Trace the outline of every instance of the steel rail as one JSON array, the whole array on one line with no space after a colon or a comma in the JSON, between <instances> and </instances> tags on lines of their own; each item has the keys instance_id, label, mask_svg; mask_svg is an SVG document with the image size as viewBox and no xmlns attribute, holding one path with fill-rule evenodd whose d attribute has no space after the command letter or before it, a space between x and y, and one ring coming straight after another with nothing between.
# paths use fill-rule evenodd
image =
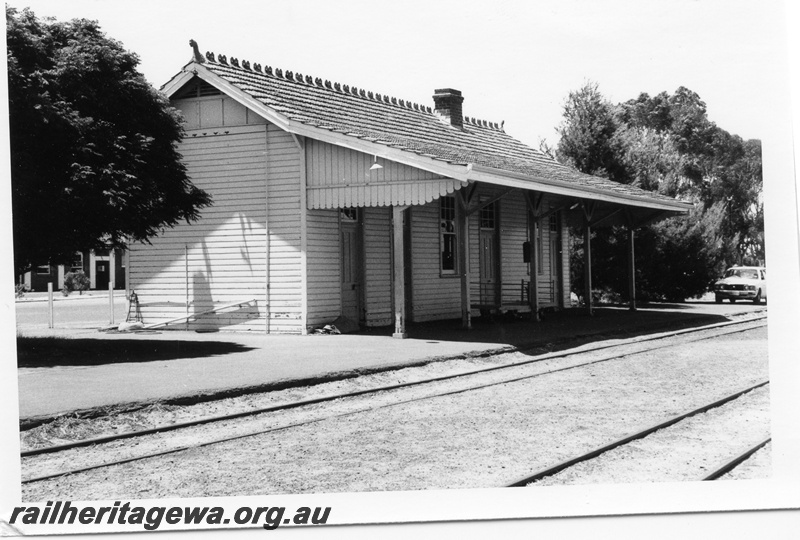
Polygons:
<instances>
[{"instance_id":1,"label":"steel rail","mask_svg":"<svg viewBox=\"0 0 800 540\"><path fill-rule=\"evenodd\" d=\"M312 424L327 420L380 409L431 399L458 394L532 378L586 366L630 355L635 353L622 354L545 372L492 382L404 400L377 406L372 406L357 410L325 416L309 420L232 436L228 436L173 448L130 457L49 474L22 479L22 483L31 483L48 479L131 462L170 454L182 451L231 441ZM755 387L769 383L765 381ZM666 348L673 345L655 348ZM739 393L743 393L750 390L749 389Z\"/></svg>"},{"instance_id":2,"label":"steel rail","mask_svg":"<svg viewBox=\"0 0 800 540\"><path fill-rule=\"evenodd\" d=\"M685 419L698 414L703 413L732 401L745 394L770 383L768 379L759 383L736 392L713 402L692 410L670 418L655 425L638 430L624 437L580 455L553 465L505 485L502 487L524 487L531 483L553 475L579 463L593 459L611 450L629 443L635 440L641 439L652 433L673 425Z\"/></svg>"},{"instance_id":3,"label":"steel rail","mask_svg":"<svg viewBox=\"0 0 800 540\"><path fill-rule=\"evenodd\" d=\"M681 330L649 336L624 343L606 344L577 351L566 351L541 355L532 359L498 366L493 366L431 378L340 393L286 403L279 403L272 406L159 426L152 428L84 439L63 444L25 450L20 453L20 457L28 457L122 440L137 437L178 430L205 424L230 420L290 409L373 393L385 392L409 387L438 382L494 371L509 369L543 361L657 340L685 334L720 328L762 320L767 317L759 317L742 321L734 321ZM680 345L683 343L652 347L631 353L623 353L571 366L534 375L538 376L581 367L629 355ZM751 328L739 329L700 338L699 341L733 333L737 333L765 326L759 325ZM527 376L508 380L503 382L513 382L533 376Z\"/></svg>"},{"instance_id":4,"label":"steel rail","mask_svg":"<svg viewBox=\"0 0 800 540\"><path fill-rule=\"evenodd\" d=\"M177 453L183 451L246 438L312 424L327 420L351 415L444 396L468 392L476 388L471 387L433 395L424 396L355 411L351 411L263 430L209 440L165 450L147 453L102 463L95 464L60 472L25 478L21 479L22 484L31 483L64 476L142 460ZM678 417L673 418L656 426L649 428L647 433L639 432L640 437L631 436L589 453L594 455L587 457L582 456L547 469L539 473L551 471L557 467L561 470L573 464L596 456L614 447L647 435L648 433L677 422L687 417L721 405L752 390L770 383L767 380ZM527 484L526 480L534 475L504 487L515 487ZM505 384L504 381L480 386L485 387L494 385ZM547 476L559 471L553 471L543 476Z\"/></svg>"},{"instance_id":5,"label":"steel rail","mask_svg":"<svg viewBox=\"0 0 800 540\"><path fill-rule=\"evenodd\" d=\"M710 481L718 479L727 473L733 470L739 465L746 460L756 452L771 442L771 437L768 437L755 445L743 451L735 457L718 465L709 474L699 479L702 481Z\"/></svg>"}]
</instances>

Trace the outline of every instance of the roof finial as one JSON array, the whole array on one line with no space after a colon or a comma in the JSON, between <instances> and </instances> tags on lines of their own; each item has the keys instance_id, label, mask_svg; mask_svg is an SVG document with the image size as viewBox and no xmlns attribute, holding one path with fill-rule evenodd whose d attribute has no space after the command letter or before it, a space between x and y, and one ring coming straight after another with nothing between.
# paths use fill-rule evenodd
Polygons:
<instances>
[{"instance_id":1,"label":"roof finial","mask_svg":"<svg viewBox=\"0 0 800 540\"><path fill-rule=\"evenodd\" d=\"M196 41L190 38L189 44L193 48L194 56L194 61L197 63L205 63L205 58L200 54L199 47Z\"/></svg>"}]
</instances>

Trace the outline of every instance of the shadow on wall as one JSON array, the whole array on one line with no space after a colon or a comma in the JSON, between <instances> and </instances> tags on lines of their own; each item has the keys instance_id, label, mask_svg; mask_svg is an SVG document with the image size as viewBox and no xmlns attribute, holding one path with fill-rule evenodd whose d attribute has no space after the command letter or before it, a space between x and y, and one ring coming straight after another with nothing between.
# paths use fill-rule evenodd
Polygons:
<instances>
[{"instance_id":1,"label":"shadow on wall","mask_svg":"<svg viewBox=\"0 0 800 540\"><path fill-rule=\"evenodd\" d=\"M198 316L190 321L190 329L202 332L213 332L225 328L230 329L238 324L259 318L260 314L257 300L249 299L242 299L238 305L232 302L215 302L212 295L210 283L203 272L195 272L192 277L192 290L191 313ZM217 308L221 311L209 311Z\"/></svg>"},{"instance_id":2,"label":"shadow on wall","mask_svg":"<svg viewBox=\"0 0 800 540\"><path fill-rule=\"evenodd\" d=\"M254 349L237 343L218 341L203 341L197 342L176 340L118 339L78 339L51 337L17 337L18 368L48 368L60 366L93 366L120 363L137 363L187 358L202 358L249 351Z\"/></svg>"},{"instance_id":3,"label":"shadow on wall","mask_svg":"<svg viewBox=\"0 0 800 540\"><path fill-rule=\"evenodd\" d=\"M192 275L192 295L191 312L195 314L199 314L214 308L213 297L212 298L210 283L206 278L205 273L197 271ZM192 321L192 326L198 330L211 331L218 330L223 326L217 314L213 312L200 316ZM208 261L207 255L205 260Z\"/></svg>"}]
</instances>

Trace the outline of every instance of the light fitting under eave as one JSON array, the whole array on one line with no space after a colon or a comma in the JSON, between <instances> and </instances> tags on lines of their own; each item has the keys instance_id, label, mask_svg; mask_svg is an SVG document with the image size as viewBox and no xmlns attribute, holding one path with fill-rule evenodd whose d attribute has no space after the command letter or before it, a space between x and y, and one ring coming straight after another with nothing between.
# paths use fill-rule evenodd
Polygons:
<instances>
[{"instance_id":1,"label":"light fitting under eave","mask_svg":"<svg viewBox=\"0 0 800 540\"><path fill-rule=\"evenodd\" d=\"M369 170L371 171L380 169L384 168L379 164L377 162L377 156L374 156L374 162L372 166L371 166Z\"/></svg>"}]
</instances>

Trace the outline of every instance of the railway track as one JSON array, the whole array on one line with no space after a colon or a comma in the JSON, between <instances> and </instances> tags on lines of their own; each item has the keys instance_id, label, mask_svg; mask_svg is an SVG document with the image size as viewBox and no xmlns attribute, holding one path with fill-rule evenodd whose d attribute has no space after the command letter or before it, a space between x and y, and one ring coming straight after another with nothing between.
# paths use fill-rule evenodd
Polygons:
<instances>
[{"instance_id":1,"label":"railway track","mask_svg":"<svg viewBox=\"0 0 800 540\"><path fill-rule=\"evenodd\" d=\"M387 385L279 404L249 411L198 419L192 421L71 442L66 444L28 450L22 453L22 458L31 458L45 454L57 454L91 446L101 459L104 454L104 448L117 447L125 440L136 438L140 441L151 438L160 438L155 450L140 452L110 460L99 459L96 463L66 470L62 469L24 478L22 483L32 483L56 477L175 453L193 448L212 445L306 425L331 419L427 399L462 393L593 365L633 354L671 347L693 341L704 340L765 326L757 323L766 317L724 323L629 340L622 344L602 344L580 350L547 354L521 361L392 385ZM221 425L248 418L265 417L294 409L310 409L323 404L352 402L353 398L366 397L379 400L365 407L355 406L344 407L338 412L312 410L307 416L299 421L242 430L228 436L210 438L189 444L171 444L165 441L166 433L190 430L194 427L212 424ZM570 364L554 369L529 373L519 372L547 360L563 359L581 354L602 352L606 353L589 361ZM398 391L426 386L432 387L429 393L404 399ZM445 391L437 390L436 384L462 380L462 386ZM688 338L675 343L668 341L674 337ZM488 376L494 377L489 380L484 379ZM390 394L396 396L388 400Z\"/></svg>"},{"instance_id":2,"label":"railway track","mask_svg":"<svg viewBox=\"0 0 800 540\"><path fill-rule=\"evenodd\" d=\"M718 480L733 470L771 442L771 437L768 437L754 445L749 446L731 458L724 461L713 468L711 473L705 475L700 478L701 481L707 481Z\"/></svg>"},{"instance_id":3,"label":"railway track","mask_svg":"<svg viewBox=\"0 0 800 540\"><path fill-rule=\"evenodd\" d=\"M752 391L770 384L767 379L757 384L748 387L692 410L669 418L654 425L639 429L630 434L611 442L550 466L507 484L502 487L525 487L566 470L578 464L593 460L610 451L644 438L656 432L670 427L686 419L709 411L729 403ZM750 447L715 467L712 472L700 479L706 481L718 479L730 471L772 440L768 438Z\"/></svg>"}]
</instances>

